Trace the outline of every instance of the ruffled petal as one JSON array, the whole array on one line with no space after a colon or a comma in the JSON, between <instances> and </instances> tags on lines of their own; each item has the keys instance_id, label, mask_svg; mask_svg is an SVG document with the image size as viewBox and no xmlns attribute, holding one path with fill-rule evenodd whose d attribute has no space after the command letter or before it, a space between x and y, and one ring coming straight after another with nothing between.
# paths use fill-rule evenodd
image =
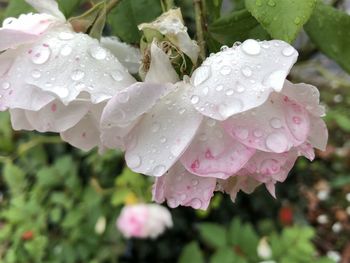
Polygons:
<instances>
[{"instance_id":1,"label":"ruffled petal","mask_svg":"<svg viewBox=\"0 0 350 263\"><path fill-rule=\"evenodd\" d=\"M297 147L298 153L298 155L300 155L304 156L311 161L313 161L315 157L315 152L313 146L309 143L307 142Z\"/></svg>"},{"instance_id":2,"label":"ruffled petal","mask_svg":"<svg viewBox=\"0 0 350 263\"><path fill-rule=\"evenodd\" d=\"M283 88L282 93L286 96L302 105L308 110L310 114L318 117L320 116L324 116L325 114L325 110L323 106L319 104L320 102L320 94L317 88L311 85L303 83L295 84L292 83L287 80L286 80Z\"/></svg>"},{"instance_id":3,"label":"ruffled petal","mask_svg":"<svg viewBox=\"0 0 350 263\"><path fill-rule=\"evenodd\" d=\"M192 63L196 64L198 58L199 52L199 48L196 42L191 39L187 32L187 29L184 24L180 9L172 9L162 14L155 22L149 23L144 23L138 26L140 30L151 29L156 30L167 37L170 41L170 42L176 46L191 59Z\"/></svg>"},{"instance_id":4,"label":"ruffled petal","mask_svg":"<svg viewBox=\"0 0 350 263\"><path fill-rule=\"evenodd\" d=\"M97 146L100 145L100 137L99 122L102 112L104 104L92 106L94 107L75 125L71 128L65 131L60 134L62 139L70 144L75 147L83 150L88 151Z\"/></svg>"},{"instance_id":5,"label":"ruffled petal","mask_svg":"<svg viewBox=\"0 0 350 263\"><path fill-rule=\"evenodd\" d=\"M10 48L14 48L20 45L33 42L39 38L52 24L58 22L55 18L49 15L45 14L33 14L24 14L17 18L6 18L3 23L3 27L0 30L0 51L2 51Z\"/></svg>"},{"instance_id":6,"label":"ruffled petal","mask_svg":"<svg viewBox=\"0 0 350 263\"><path fill-rule=\"evenodd\" d=\"M186 84L179 83L180 87L175 91L166 96L145 115L129 134L126 143L126 152L125 156L127 164L132 170L136 172L154 176L161 176L176 162L187 148L198 129L202 120L202 116L193 109L190 104L187 97L187 88Z\"/></svg>"},{"instance_id":7,"label":"ruffled petal","mask_svg":"<svg viewBox=\"0 0 350 263\"><path fill-rule=\"evenodd\" d=\"M196 70L192 76L191 80L194 87L192 94L192 102L196 109L206 116L220 120L224 120L233 115L259 106L265 102L272 91L280 92L286 77L297 58L298 54L294 48L285 42L277 40L258 42L254 40L247 40L242 45L224 49L224 50L211 56L204 61L203 65Z\"/></svg>"},{"instance_id":8,"label":"ruffled petal","mask_svg":"<svg viewBox=\"0 0 350 263\"><path fill-rule=\"evenodd\" d=\"M53 16L64 21L65 20L65 16L63 14L59 9L58 4L55 0L24 0L39 12L52 15Z\"/></svg>"},{"instance_id":9,"label":"ruffled petal","mask_svg":"<svg viewBox=\"0 0 350 263\"><path fill-rule=\"evenodd\" d=\"M11 124L13 129L18 131L19 130L26 130L30 131L34 130L34 129L27 119L26 115L25 114L25 110L19 109L10 109L9 112L10 112Z\"/></svg>"},{"instance_id":10,"label":"ruffled petal","mask_svg":"<svg viewBox=\"0 0 350 263\"><path fill-rule=\"evenodd\" d=\"M274 92L264 104L257 108L234 116L223 122L224 128L232 137L249 147L268 152L272 152L281 153L286 151L305 142L309 133L310 120L308 112L300 105L279 93Z\"/></svg>"},{"instance_id":11,"label":"ruffled petal","mask_svg":"<svg viewBox=\"0 0 350 263\"><path fill-rule=\"evenodd\" d=\"M50 103L38 111L26 111L25 113L28 120L34 129L40 132L62 132L72 127L78 123L87 113L89 109L89 104L84 102L73 102L67 106L63 104L58 100L55 100Z\"/></svg>"},{"instance_id":12,"label":"ruffled petal","mask_svg":"<svg viewBox=\"0 0 350 263\"><path fill-rule=\"evenodd\" d=\"M328 138L328 131L327 127L325 123L321 118L312 116L311 118L310 116L310 130L308 140L311 144L314 147L320 150L325 151L326 149Z\"/></svg>"},{"instance_id":13,"label":"ruffled petal","mask_svg":"<svg viewBox=\"0 0 350 263\"><path fill-rule=\"evenodd\" d=\"M175 70L172 66L167 55L157 46L155 42L153 42L151 46L151 60L150 67L147 73L145 78L145 82L160 83L175 83L179 80L179 76L177 74Z\"/></svg>"},{"instance_id":14,"label":"ruffled petal","mask_svg":"<svg viewBox=\"0 0 350 263\"><path fill-rule=\"evenodd\" d=\"M112 148L123 145L123 138L134 126L142 115L151 110L158 101L161 98L176 88L171 84L136 83L117 93L111 100L110 98L103 112L101 120L102 139L105 146Z\"/></svg>"},{"instance_id":15,"label":"ruffled petal","mask_svg":"<svg viewBox=\"0 0 350 263\"><path fill-rule=\"evenodd\" d=\"M187 170L195 175L207 177L214 177L224 179L239 171L256 151L253 149L249 148L227 135L219 124L214 119L207 119L201 126L198 131L196 136L189 147L183 155L181 161Z\"/></svg>"},{"instance_id":16,"label":"ruffled petal","mask_svg":"<svg viewBox=\"0 0 350 263\"><path fill-rule=\"evenodd\" d=\"M226 180L219 180L218 183L220 188L226 193L230 195L232 201L235 202L235 200L239 191L242 191L248 194L251 194L261 183L248 175L241 171L240 175L236 175L231 177Z\"/></svg>"},{"instance_id":17,"label":"ruffled petal","mask_svg":"<svg viewBox=\"0 0 350 263\"><path fill-rule=\"evenodd\" d=\"M141 53L139 49L127 44L120 41L119 38L115 37L102 37L101 40L101 45L105 48L112 52L112 53L122 64L122 65L128 69L129 73L133 74L137 74L140 66L141 64Z\"/></svg>"},{"instance_id":18,"label":"ruffled petal","mask_svg":"<svg viewBox=\"0 0 350 263\"><path fill-rule=\"evenodd\" d=\"M80 93L85 92L90 94L92 103L98 103L110 98L119 90L128 86L135 82L135 80L112 54L107 50L101 47L97 40L91 38L87 35L79 33L75 33L69 30L57 30L51 32L43 37L34 45L25 49L19 54L8 73L8 80L11 85L17 82L16 88L20 86L19 78L23 85L29 84L37 87L60 98L65 105L76 99Z\"/></svg>"},{"instance_id":19,"label":"ruffled petal","mask_svg":"<svg viewBox=\"0 0 350 263\"><path fill-rule=\"evenodd\" d=\"M189 206L195 209L207 209L216 186L216 178L207 178L199 177L190 173L179 163L177 163L164 175L157 178L153 187L153 200L158 203L162 203L166 200L169 207L174 208L180 205L183 206Z\"/></svg>"}]
</instances>

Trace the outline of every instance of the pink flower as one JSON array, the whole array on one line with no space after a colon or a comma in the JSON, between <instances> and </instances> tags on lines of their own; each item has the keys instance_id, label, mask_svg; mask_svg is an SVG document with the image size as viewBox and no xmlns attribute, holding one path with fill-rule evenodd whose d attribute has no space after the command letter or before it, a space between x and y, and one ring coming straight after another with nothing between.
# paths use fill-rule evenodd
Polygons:
<instances>
[{"instance_id":1,"label":"pink flower","mask_svg":"<svg viewBox=\"0 0 350 263\"><path fill-rule=\"evenodd\" d=\"M122 210L120 215L117 220L117 227L122 234L127 238L135 237L136 238L156 238L166 230L166 228L171 228L173 224L170 212L164 207L156 204L137 204L135 205L131 205L125 206Z\"/></svg>"},{"instance_id":2,"label":"pink flower","mask_svg":"<svg viewBox=\"0 0 350 263\"><path fill-rule=\"evenodd\" d=\"M166 56L154 43L151 50L151 65L144 84L139 83L124 90L123 98L128 98L121 101L121 92L108 102L102 117L102 121L104 142L112 146L123 146L126 151L126 160L129 167L136 172L157 177L153 191L154 200L160 203L166 201L171 208L179 205L190 206L197 209L206 209L215 190L229 193L233 201L240 190L250 194L259 184L265 184L270 193L275 197L275 183L284 181L299 155L303 155L311 160L315 157L313 148L325 149L328 135L326 127L320 116L324 115L324 109L319 104L319 93L315 87L305 84L293 84L285 79L299 55L293 47L282 41L262 41L248 40L231 48L225 47L220 52L209 57L193 74L190 81L179 81ZM120 116L124 118L122 122Z\"/></svg>"},{"instance_id":3,"label":"pink flower","mask_svg":"<svg viewBox=\"0 0 350 263\"><path fill-rule=\"evenodd\" d=\"M56 1L50 0L27 0L31 5L42 13L22 15L18 18L9 18L5 20L3 26L0 30L0 51L6 50L0 56L0 110L10 110L12 124L14 129L35 130L42 132L58 132L64 140L81 149L88 150L100 144L100 133L99 126L101 113L106 101L112 97L116 92L135 82L134 78L129 74L127 70L109 50L104 48L98 41L82 33L75 33L58 8ZM114 39L102 42L111 47Z\"/></svg>"}]
</instances>

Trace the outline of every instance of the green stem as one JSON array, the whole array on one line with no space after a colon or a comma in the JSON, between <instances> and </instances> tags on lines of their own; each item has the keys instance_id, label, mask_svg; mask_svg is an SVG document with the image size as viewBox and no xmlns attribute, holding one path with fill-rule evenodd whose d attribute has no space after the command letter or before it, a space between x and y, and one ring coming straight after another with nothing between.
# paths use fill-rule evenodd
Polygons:
<instances>
[{"instance_id":1,"label":"green stem","mask_svg":"<svg viewBox=\"0 0 350 263\"><path fill-rule=\"evenodd\" d=\"M175 0L161 0L161 4L163 12L169 11L171 9L175 6L174 1Z\"/></svg>"},{"instance_id":2,"label":"green stem","mask_svg":"<svg viewBox=\"0 0 350 263\"><path fill-rule=\"evenodd\" d=\"M206 57L206 44L204 38L204 25L203 16L202 5L201 0L193 0L195 15L195 20L197 37L197 41L200 48L200 56L203 61Z\"/></svg>"},{"instance_id":3,"label":"green stem","mask_svg":"<svg viewBox=\"0 0 350 263\"><path fill-rule=\"evenodd\" d=\"M121 0L110 0L106 7L106 13L109 14L107 13L111 12L111 10L117 6L120 1Z\"/></svg>"}]
</instances>

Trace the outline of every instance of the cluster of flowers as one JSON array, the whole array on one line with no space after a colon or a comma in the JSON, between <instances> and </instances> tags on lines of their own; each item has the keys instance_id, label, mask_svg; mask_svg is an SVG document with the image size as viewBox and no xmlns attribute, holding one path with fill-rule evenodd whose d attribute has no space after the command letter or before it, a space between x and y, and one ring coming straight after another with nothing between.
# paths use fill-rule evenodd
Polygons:
<instances>
[{"instance_id":1,"label":"cluster of flowers","mask_svg":"<svg viewBox=\"0 0 350 263\"><path fill-rule=\"evenodd\" d=\"M120 42L115 38L103 38L99 41L81 33L76 33L65 19L54 0L26 0L41 13L22 15L18 18L7 18L0 32L0 109L10 111L13 128L17 130L31 130L60 133L63 140L80 149L89 150L96 146L100 148L116 148L124 150L127 164L133 171L156 177L152 198L159 203L166 201L169 207L190 206L196 209L206 209L215 190L226 192L234 199L240 190L250 194L259 184L265 184L270 194L275 195L275 183L284 181L299 155L303 155L312 160L314 156L314 148L324 150L327 140L327 129L321 118L325 111L319 104L319 92L315 87L305 84L292 84L286 78L298 55L297 51L287 43L278 40L262 41L248 40L232 47L223 47L221 51L208 57L193 73L191 77L179 78L163 45L155 39L147 50L148 64L141 67L144 71L143 82L137 82L132 75L138 72L142 53L137 49ZM165 37L195 65L197 61L199 49L196 43L190 39L177 10L171 10L152 23L140 25L140 29L151 28Z\"/></svg>"}]
</instances>

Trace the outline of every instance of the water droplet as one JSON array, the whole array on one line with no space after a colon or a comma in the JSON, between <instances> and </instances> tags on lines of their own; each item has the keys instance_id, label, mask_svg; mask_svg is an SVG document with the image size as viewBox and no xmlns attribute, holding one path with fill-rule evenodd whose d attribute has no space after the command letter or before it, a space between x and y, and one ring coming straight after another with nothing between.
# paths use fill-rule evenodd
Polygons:
<instances>
[{"instance_id":1,"label":"water droplet","mask_svg":"<svg viewBox=\"0 0 350 263\"><path fill-rule=\"evenodd\" d=\"M166 171L166 167L163 165L159 165L155 167L154 166L153 172L154 176L157 176L158 177L163 175Z\"/></svg>"},{"instance_id":2,"label":"water droplet","mask_svg":"<svg viewBox=\"0 0 350 263\"><path fill-rule=\"evenodd\" d=\"M279 70L278 70L265 77L263 81L263 84L265 87L272 88L277 92L280 92L283 86L287 74L285 71Z\"/></svg>"},{"instance_id":3,"label":"water droplet","mask_svg":"<svg viewBox=\"0 0 350 263\"><path fill-rule=\"evenodd\" d=\"M272 175L278 173L280 170L280 165L278 161L274 159L267 159L263 161L260 166L260 172L263 174L268 175Z\"/></svg>"},{"instance_id":4,"label":"water droplet","mask_svg":"<svg viewBox=\"0 0 350 263\"><path fill-rule=\"evenodd\" d=\"M196 198L191 201L191 205L194 209L198 209L201 208L202 204L202 202L197 198Z\"/></svg>"},{"instance_id":5,"label":"water droplet","mask_svg":"<svg viewBox=\"0 0 350 263\"><path fill-rule=\"evenodd\" d=\"M236 129L234 132L234 133L239 139L244 140L248 138L249 134L249 130L244 128L238 128L240 129Z\"/></svg>"},{"instance_id":6,"label":"water droplet","mask_svg":"<svg viewBox=\"0 0 350 263\"><path fill-rule=\"evenodd\" d=\"M140 166L142 162L141 157L139 155L135 154L130 156L129 157L127 160L128 165L131 169L135 168L140 167Z\"/></svg>"},{"instance_id":7,"label":"water droplet","mask_svg":"<svg viewBox=\"0 0 350 263\"><path fill-rule=\"evenodd\" d=\"M155 133L155 132L159 131L159 130L161 126L158 122L154 122L151 127L151 131Z\"/></svg>"},{"instance_id":8,"label":"water droplet","mask_svg":"<svg viewBox=\"0 0 350 263\"><path fill-rule=\"evenodd\" d=\"M41 76L41 72L38 70L33 70L31 74L34 79L39 79Z\"/></svg>"},{"instance_id":9,"label":"water droplet","mask_svg":"<svg viewBox=\"0 0 350 263\"><path fill-rule=\"evenodd\" d=\"M181 194L180 196L180 200L183 201L187 198L187 195L185 194Z\"/></svg>"},{"instance_id":10,"label":"water droplet","mask_svg":"<svg viewBox=\"0 0 350 263\"><path fill-rule=\"evenodd\" d=\"M11 84L8 82L3 82L2 87L2 89L6 90L10 88Z\"/></svg>"},{"instance_id":11,"label":"water droplet","mask_svg":"<svg viewBox=\"0 0 350 263\"><path fill-rule=\"evenodd\" d=\"M236 91L239 93L241 93L245 91L245 87L243 85L239 84L237 84L236 87Z\"/></svg>"},{"instance_id":12,"label":"water droplet","mask_svg":"<svg viewBox=\"0 0 350 263\"><path fill-rule=\"evenodd\" d=\"M125 103L129 101L129 93L126 91L121 91L117 96L117 100L121 103Z\"/></svg>"},{"instance_id":13,"label":"water droplet","mask_svg":"<svg viewBox=\"0 0 350 263\"><path fill-rule=\"evenodd\" d=\"M256 131L255 129L253 133L254 135L254 136L258 138L262 137L263 133L260 129L256 129Z\"/></svg>"},{"instance_id":14,"label":"water droplet","mask_svg":"<svg viewBox=\"0 0 350 263\"><path fill-rule=\"evenodd\" d=\"M209 88L208 87L204 87L206 88L202 88L204 89L202 90L204 95L207 95L209 92Z\"/></svg>"},{"instance_id":15,"label":"water droplet","mask_svg":"<svg viewBox=\"0 0 350 263\"><path fill-rule=\"evenodd\" d=\"M121 72L118 70L117 70L111 74L112 78L117 81L119 81L123 80L123 76Z\"/></svg>"},{"instance_id":16,"label":"water droplet","mask_svg":"<svg viewBox=\"0 0 350 263\"><path fill-rule=\"evenodd\" d=\"M85 74L83 71L79 70L75 70L72 74L71 76L72 80L77 81L78 81L84 78Z\"/></svg>"},{"instance_id":17,"label":"water droplet","mask_svg":"<svg viewBox=\"0 0 350 263\"><path fill-rule=\"evenodd\" d=\"M73 38L74 36L72 33L68 32L62 32L59 34L59 38L62 40L69 40Z\"/></svg>"},{"instance_id":18,"label":"water droplet","mask_svg":"<svg viewBox=\"0 0 350 263\"><path fill-rule=\"evenodd\" d=\"M250 39L245 41L244 41L242 45L241 44L242 49L246 54L251 55L256 55L260 54L261 50L260 44L255 40Z\"/></svg>"},{"instance_id":19,"label":"water droplet","mask_svg":"<svg viewBox=\"0 0 350 263\"><path fill-rule=\"evenodd\" d=\"M287 57L288 57L294 54L295 53L295 49L291 46L289 46L287 47L282 50L282 54Z\"/></svg>"},{"instance_id":20,"label":"water droplet","mask_svg":"<svg viewBox=\"0 0 350 263\"><path fill-rule=\"evenodd\" d=\"M160 142L164 144L165 142L166 144L167 138L163 136L160 138Z\"/></svg>"},{"instance_id":21,"label":"water droplet","mask_svg":"<svg viewBox=\"0 0 350 263\"><path fill-rule=\"evenodd\" d=\"M249 77L252 76L252 70L248 67L243 67L241 71L242 71L242 73L245 77Z\"/></svg>"},{"instance_id":22,"label":"water droplet","mask_svg":"<svg viewBox=\"0 0 350 263\"><path fill-rule=\"evenodd\" d=\"M191 97L191 103L193 104L197 104L199 101L200 100L198 96L194 95Z\"/></svg>"},{"instance_id":23,"label":"water droplet","mask_svg":"<svg viewBox=\"0 0 350 263\"><path fill-rule=\"evenodd\" d=\"M90 53L92 57L98 60L104 60L106 58L107 54L106 50L99 46L94 46L90 48Z\"/></svg>"},{"instance_id":24,"label":"water droplet","mask_svg":"<svg viewBox=\"0 0 350 263\"><path fill-rule=\"evenodd\" d=\"M272 151L277 153L281 153L286 151L288 148L288 141L286 137L283 133L277 132L273 133L271 133L266 139L266 147Z\"/></svg>"},{"instance_id":25,"label":"water droplet","mask_svg":"<svg viewBox=\"0 0 350 263\"><path fill-rule=\"evenodd\" d=\"M234 93L233 89L230 89L226 90L225 94L228 96L230 96L234 94Z\"/></svg>"},{"instance_id":26,"label":"water droplet","mask_svg":"<svg viewBox=\"0 0 350 263\"><path fill-rule=\"evenodd\" d=\"M282 127L282 124L280 119L276 118L272 118L270 121L270 124L272 128L278 129Z\"/></svg>"},{"instance_id":27,"label":"water droplet","mask_svg":"<svg viewBox=\"0 0 350 263\"><path fill-rule=\"evenodd\" d=\"M170 150L171 154L176 157L180 155L182 153L183 149L182 145L173 145Z\"/></svg>"},{"instance_id":28,"label":"water droplet","mask_svg":"<svg viewBox=\"0 0 350 263\"><path fill-rule=\"evenodd\" d=\"M227 66L223 66L220 70L220 72L222 75L226 75L230 74L232 70L231 67Z\"/></svg>"},{"instance_id":29,"label":"water droplet","mask_svg":"<svg viewBox=\"0 0 350 263\"><path fill-rule=\"evenodd\" d=\"M186 109L184 108L180 108L179 111L180 116L181 115L185 113Z\"/></svg>"},{"instance_id":30,"label":"water droplet","mask_svg":"<svg viewBox=\"0 0 350 263\"><path fill-rule=\"evenodd\" d=\"M221 51L223 52L229 49L230 48L226 45L225 45L221 47L220 50Z\"/></svg>"},{"instance_id":31,"label":"water droplet","mask_svg":"<svg viewBox=\"0 0 350 263\"><path fill-rule=\"evenodd\" d=\"M51 49L47 46L46 46L41 45L34 48L33 49L31 53L31 59L34 64L39 64L37 65L43 64L49 60L51 53Z\"/></svg>"},{"instance_id":32,"label":"water droplet","mask_svg":"<svg viewBox=\"0 0 350 263\"><path fill-rule=\"evenodd\" d=\"M193 75L193 84L194 86L198 86L199 85L205 81L209 78L211 74L211 70L209 66L202 66L197 69L196 70Z\"/></svg>"},{"instance_id":33,"label":"water droplet","mask_svg":"<svg viewBox=\"0 0 350 263\"><path fill-rule=\"evenodd\" d=\"M171 208L176 208L178 205L178 203L176 199L174 198L169 198L167 201L167 205Z\"/></svg>"},{"instance_id":34,"label":"water droplet","mask_svg":"<svg viewBox=\"0 0 350 263\"><path fill-rule=\"evenodd\" d=\"M220 85L216 86L216 91L222 91L224 87L223 85Z\"/></svg>"},{"instance_id":35,"label":"water droplet","mask_svg":"<svg viewBox=\"0 0 350 263\"><path fill-rule=\"evenodd\" d=\"M199 185L197 184L199 183L198 180L194 179L193 179L191 182L193 186Z\"/></svg>"},{"instance_id":36,"label":"water droplet","mask_svg":"<svg viewBox=\"0 0 350 263\"><path fill-rule=\"evenodd\" d=\"M60 54L63 56L69 56L72 52L72 48L68 45L66 45L61 49Z\"/></svg>"}]
</instances>

